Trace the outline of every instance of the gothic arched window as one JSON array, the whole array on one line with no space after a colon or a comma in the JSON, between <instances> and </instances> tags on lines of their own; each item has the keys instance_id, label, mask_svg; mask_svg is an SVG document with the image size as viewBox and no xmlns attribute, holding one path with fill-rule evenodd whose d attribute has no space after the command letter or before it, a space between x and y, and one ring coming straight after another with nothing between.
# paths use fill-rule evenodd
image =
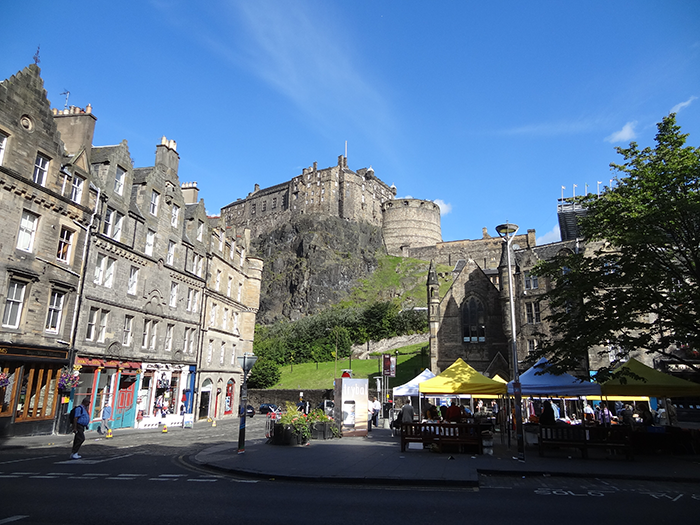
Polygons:
<instances>
[{"instance_id":1,"label":"gothic arched window","mask_svg":"<svg viewBox=\"0 0 700 525\"><path fill-rule=\"evenodd\" d=\"M475 297L469 297L463 304L462 313L463 335L463 342L468 343L485 342L485 310L482 302Z\"/></svg>"}]
</instances>

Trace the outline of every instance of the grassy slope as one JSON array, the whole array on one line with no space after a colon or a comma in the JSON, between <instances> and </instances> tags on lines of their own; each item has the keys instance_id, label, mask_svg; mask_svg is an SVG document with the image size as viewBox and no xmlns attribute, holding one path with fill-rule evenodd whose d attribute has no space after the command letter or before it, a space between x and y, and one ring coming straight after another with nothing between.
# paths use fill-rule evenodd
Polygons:
<instances>
[{"instance_id":1,"label":"grassy slope","mask_svg":"<svg viewBox=\"0 0 700 525\"><path fill-rule=\"evenodd\" d=\"M273 388L278 389L328 389L333 388L333 378L335 366L334 362L318 363L318 369L315 363L296 364L292 367L288 365L282 367L281 381ZM390 387L401 385L412 379L421 372L424 368L429 367L429 360L427 356L423 357L419 354L399 354L397 361L397 374L395 378L390 378ZM354 359L352 362L353 378L370 378L369 384L371 388L376 388L374 377L380 376L379 368L381 361L377 359L360 360ZM348 359L339 360L337 366L339 376L342 369L350 368Z\"/></svg>"},{"instance_id":2,"label":"grassy slope","mask_svg":"<svg viewBox=\"0 0 700 525\"><path fill-rule=\"evenodd\" d=\"M352 292L350 297L341 303L346 306L370 303L376 301L387 301L399 298L403 307L413 306L420 307L427 307L427 295L426 284L429 261L391 256L386 256L378 258L378 268L367 278L362 280ZM444 295L451 284L451 279L440 279L440 295ZM436 271L449 275L452 268L444 265L438 265Z\"/></svg>"}]
</instances>

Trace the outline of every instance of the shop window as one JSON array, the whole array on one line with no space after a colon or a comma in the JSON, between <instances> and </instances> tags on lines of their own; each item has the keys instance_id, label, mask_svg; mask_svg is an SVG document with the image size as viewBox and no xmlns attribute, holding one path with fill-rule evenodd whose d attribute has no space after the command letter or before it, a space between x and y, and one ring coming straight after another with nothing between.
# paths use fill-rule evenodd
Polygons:
<instances>
[{"instance_id":1,"label":"shop window","mask_svg":"<svg viewBox=\"0 0 700 525\"><path fill-rule=\"evenodd\" d=\"M22 421L54 418L57 397L58 381L60 374L60 366L55 365L38 364L28 364L23 367L22 380L19 395L15 409L15 421Z\"/></svg>"}]
</instances>

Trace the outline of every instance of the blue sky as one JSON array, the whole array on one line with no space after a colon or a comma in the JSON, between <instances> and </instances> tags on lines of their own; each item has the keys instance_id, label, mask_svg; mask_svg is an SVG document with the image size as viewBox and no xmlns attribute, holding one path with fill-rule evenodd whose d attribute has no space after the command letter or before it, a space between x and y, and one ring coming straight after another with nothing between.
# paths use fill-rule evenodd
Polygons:
<instances>
[{"instance_id":1,"label":"blue sky","mask_svg":"<svg viewBox=\"0 0 700 525\"><path fill-rule=\"evenodd\" d=\"M700 1L466 1L356 0L352 1L236 0L128 0L120 1L2 1L0 78L7 78L28 65L40 44L40 67L51 104L62 109L69 89L69 104L85 107L90 102L98 119L94 145L108 145L127 139L137 167L153 165L155 146L163 135L178 142L181 182L197 181L210 214L252 190L255 182L264 187L286 181L317 161L320 168L335 165L347 142L349 168L373 167L377 176L398 188L398 196L435 200L441 205L443 240L480 238L482 226L495 236L494 226L507 220L525 229L536 228L538 243L558 240L556 199L567 196L610 183L610 163L621 160L614 148L635 140L642 146L652 145L656 123L675 108L679 123L696 147L700 142Z\"/></svg>"}]
</instances>

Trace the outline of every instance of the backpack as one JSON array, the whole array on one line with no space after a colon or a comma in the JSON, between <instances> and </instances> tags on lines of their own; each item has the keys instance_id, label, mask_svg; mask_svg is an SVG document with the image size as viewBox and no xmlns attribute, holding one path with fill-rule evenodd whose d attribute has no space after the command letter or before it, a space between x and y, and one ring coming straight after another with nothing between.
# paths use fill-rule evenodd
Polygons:
<instances>
[{"instance_id":1,"label":"backpack","mask_svg":"<svg viewBox=\"0 0 700 525\"><path fill-rule=\"evenodd\" d=\"M71 410L68 415L68 420L71 425L73 425L75 420L77 405L71 409Z\"/></svg>"}]
</instances>

